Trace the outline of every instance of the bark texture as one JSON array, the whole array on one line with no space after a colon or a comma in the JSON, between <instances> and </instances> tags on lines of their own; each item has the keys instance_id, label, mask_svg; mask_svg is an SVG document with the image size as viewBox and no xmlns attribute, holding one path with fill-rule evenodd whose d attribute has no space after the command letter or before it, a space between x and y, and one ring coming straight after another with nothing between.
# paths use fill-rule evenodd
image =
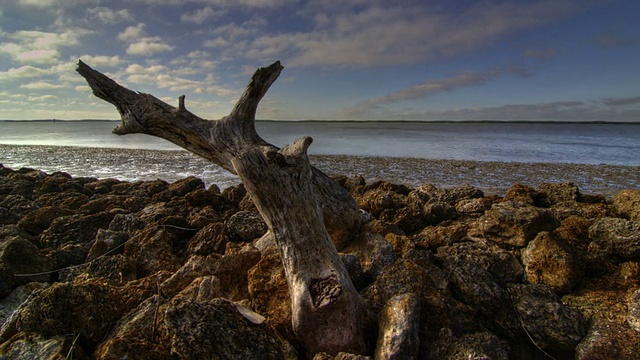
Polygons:
<instances>
[{"instance_id":1,"label":"bark texture","mask_svg":"<svg viewBox=\"0 0 640 360\"><path fill-rule=\"evenodd\" d=\"M306 151L313 140L308 137L301 138L280 149L264 141L255 130L255 114L259 102L276 79L283 68L279 62L257 70L230 115L216 121L203 120L186 109L184 96L180 96L177 108L167 104L153 96L124 88L108 77L79 61L77 70L87 81L96 96L115 105L123 122L112 131L118 135L141 133L163 138L221 166L240 177L266 222L279 248L288 282L292 303L293 328L310 355L319 352L334 354L343 351L357 353L365 351L363 332L364 305L336 251L343 247L360 227L364 219L351 195L325 174L309 165Z\"/></svg>"}]
</instances>

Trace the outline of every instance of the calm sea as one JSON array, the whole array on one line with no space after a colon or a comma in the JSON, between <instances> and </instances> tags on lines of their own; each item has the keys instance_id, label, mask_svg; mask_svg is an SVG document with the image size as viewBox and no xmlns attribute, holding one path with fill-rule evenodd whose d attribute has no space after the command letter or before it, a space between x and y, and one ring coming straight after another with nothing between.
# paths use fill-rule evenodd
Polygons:
<instances>
[{"instance_id":1,"label":"calm sea","mask_svg":"<svg viewBox=\"0 0 640 360\"><path fill-rule=\"evenodd\" d=\"M361 122L257 122L257 131L264 139L278 146L283 146L299 136L308 135L314 138L309 154L346 155L414 158L444 160L465 160L489 162L575 164L640 166L640 124L500 123L399 123ZM112 121L0 122L0 163L12 168L29 167L41 169L48 172L64 171L76 176L114 177L124 180L162 179L173 181L193 174L209 183L216 183L223 187L238 183L237 177L191 154L164 140L145 135L115 136L111 132L118 122ZM345 169L345 162L323 164L323 170L340 174L358 174L369 165L367 160L354 161L358 168ZM416 176L416 168L404 169L392 161L387 169L373 170L386 173L377 176L383 178L396 171L395 179L407 179ZM624 182L617 187L637 187L636 183ZM464 181L472 183L478 179L470 178ZM578 181L573 178L561 178L565 180ZM513 179L502 179L507 184ZM586 178L585 183L594 182ZM484 173L479 179L487 177Z\"/></svg>"},{"instance_id":2,"label":"calm sea","mask_svg":"<svg viewBox=\"0 0 640 360\"><path fill-rule=\"evenodd\" d=\"M640 124L496 123L419 123L341 122L264 122L257 122L258 133L266 140L280 147L300 136L307 135L315 138L309 154L380 156L483 161L629 165L640 166ZM164 140L145 135L116 136L110 133L118 122L108 121L59 121L55 122L0 122L0 144L25 145L43 145L157 150L176 150L180 148Z\"/></svg>"}]
</instances>

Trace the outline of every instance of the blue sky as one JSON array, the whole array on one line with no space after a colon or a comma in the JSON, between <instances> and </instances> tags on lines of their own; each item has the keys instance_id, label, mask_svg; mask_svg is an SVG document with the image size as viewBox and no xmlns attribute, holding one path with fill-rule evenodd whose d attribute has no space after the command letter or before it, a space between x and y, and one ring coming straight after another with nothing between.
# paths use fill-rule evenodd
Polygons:
<instances>
[{"instance_id":1,"label":"blue sky","mask_svg":"<svg viewBox=\"0 0 640 360\"><path fill-rule=\"evenodd\" d=\"M203 118L216 119L229 113L254 70L280 59L285 69L258 108L258 119L295 120L569 120L640 121L640 0L452 1L322 0L0 0L0 119L119 119L114 107L95 98L74 68L78 58L129 88L154 95L176 106L179 95L186 94L186 107Z\"/></svg>"}]
</instances>

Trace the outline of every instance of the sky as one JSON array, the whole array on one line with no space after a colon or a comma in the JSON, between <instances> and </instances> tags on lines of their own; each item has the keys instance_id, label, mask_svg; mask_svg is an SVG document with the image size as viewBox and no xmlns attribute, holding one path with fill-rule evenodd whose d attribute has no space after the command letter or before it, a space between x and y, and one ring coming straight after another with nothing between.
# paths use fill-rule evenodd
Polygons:
<instances>
[{"instance_id":1,"label":"sky","mask_svg":"<svg viewBox=\"0 0 640 360\"><path fill-rule=\"evenodd\" d=\"M186 108L205 119L219 119L230 112L256 68L280 61L285 68L258 107L257 119L271 120L397 120L640 121L640 0L524 0L520 1L416 0L299 0L0 0L0 119L120 119L115 107L94 97L83 78L74 71L79 59L133 90L149 93L177 107L178 96L186 95Z\"/></svg>"}]
</instances>

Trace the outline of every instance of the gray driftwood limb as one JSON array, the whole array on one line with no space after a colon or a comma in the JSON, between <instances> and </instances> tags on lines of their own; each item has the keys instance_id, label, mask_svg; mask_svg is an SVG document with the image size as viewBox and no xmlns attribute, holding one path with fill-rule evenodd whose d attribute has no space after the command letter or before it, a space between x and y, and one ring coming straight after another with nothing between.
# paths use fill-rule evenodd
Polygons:
<instances>
[{"instance_id":1,"label":"gray driftwood limb","mask_svg":"<svg viewBox=\"0 0 640 360\"><path fill-rule=\"evenodd\" d=\"M177 108L163 102L152 95L136 92L123 87L108 77L79 61L77 70L87 81L96 96L116 106L123 121L112 131L118 135L141 133L160 137L215 163L240 177L266 222L280 250L292 301L293 329L310 355L319 352L334 354L340 352L363 353L365 349L363 331L364 303L353 285L336 249L343 247L360 227L364 219L351 195L325 174L309 165L306 151L312 141L309 137L301 138L280 149L264 141L255 131L255 114L259 102L276 79L283 68L279 62L257 70L230 114L217 121L204 120L186 109L184 96L180 96Z\"/></svg>"}]
</instances>

